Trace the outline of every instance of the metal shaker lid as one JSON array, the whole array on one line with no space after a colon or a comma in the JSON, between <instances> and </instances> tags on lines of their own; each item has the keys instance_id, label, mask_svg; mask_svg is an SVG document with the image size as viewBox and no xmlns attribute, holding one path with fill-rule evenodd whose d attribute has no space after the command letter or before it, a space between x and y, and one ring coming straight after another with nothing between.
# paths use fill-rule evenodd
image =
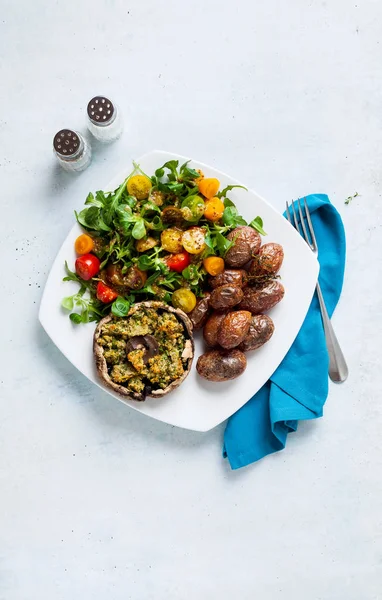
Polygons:
<instances>
[{"instance_id":1,"label":"metal shaker lid","mask_svg":"<svg viewBox=\"0 0 382 600\"><path fill-rule=\"evenodd\" d=\"M112 121L115 115L115 108L112 102L108 98L101 96L96 96L89 101L87 108L87 113L90 120L93 123L100 126L107 125Z\"/></svg>"},{"instance_id":2,"label":"metal shaker lid","mask_svg":"<svg viewBox=\"0 0 382 600\"><path fill-rule=\"evenodd\" d=\"M54 136L53 143L54 149L60 156L64 157L72 157L79 151L81 142L79 138L77 133L71 130L67 129L62 129Z\"/></svg>"}]
</instances>

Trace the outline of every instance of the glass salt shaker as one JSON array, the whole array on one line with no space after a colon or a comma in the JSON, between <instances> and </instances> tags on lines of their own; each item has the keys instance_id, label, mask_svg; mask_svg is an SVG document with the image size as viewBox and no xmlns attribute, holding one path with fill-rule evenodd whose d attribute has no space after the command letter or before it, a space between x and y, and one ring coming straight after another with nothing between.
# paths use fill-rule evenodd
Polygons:
<instances>
[{"instance_id":1,"label":"glass salt shaker","mask_svg":"<svg viewBox=\"0 0 382 600\"><path fill-rule=\"evenodd\" d=\"M115 140L121 135L123 128L123 124L120 112L116 105L113 104L111 100L103 96L96 96L90 100L87 107L88 123L88 128L95 138L101 142L110 142Z\"/></svg>"},{"instance_id":2,"label":"glass salt shaker","mask_svg":"<svg viewBox=\"0 0 382 600\"><path fill-rule=\"evenodd\" d=\"M77 132L67 129L61 129L54 137L53 142L54 152L60 165L67 171L71 171L78 172L83 170L91 163L91 148L84 138Z\"/></svg>"}]
</instances>

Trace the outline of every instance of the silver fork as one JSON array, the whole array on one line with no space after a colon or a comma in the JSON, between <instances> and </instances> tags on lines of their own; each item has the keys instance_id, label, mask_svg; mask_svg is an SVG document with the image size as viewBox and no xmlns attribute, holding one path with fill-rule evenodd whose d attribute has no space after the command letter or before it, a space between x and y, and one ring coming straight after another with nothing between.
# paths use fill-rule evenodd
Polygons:
<instances>
[{"instance_id":1,"label":"silver fork","mask_svg":"<svg viewBox=\"0 0 382 600\"><path fill-rule=\"evenodd\" d=\"M320 286L317 280L316 290L319 302L324 330L329 357L329 376L332 381L338 383L344 382L347 378L348 374L348 368L344 357L330 320ZM301 205L300 200L297 199L299 219L293 201L291 205L292 211L287 200L286 204L286 215L291 225L299 232L315 255L318 256L318 248L309 210L307 204L306 200L304 197L305 219Z\"/></svg>"}]
</instances>

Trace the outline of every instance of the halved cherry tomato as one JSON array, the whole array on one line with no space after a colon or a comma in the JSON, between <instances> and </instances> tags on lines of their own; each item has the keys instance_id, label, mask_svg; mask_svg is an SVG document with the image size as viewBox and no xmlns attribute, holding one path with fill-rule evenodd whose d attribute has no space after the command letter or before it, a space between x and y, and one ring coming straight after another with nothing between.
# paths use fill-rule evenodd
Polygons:
<instances>
[{"instance_id":1,"label":"halved cherry tomato","mask_svg":"<svg viewBox=\"0 0 382 600\"><path fill-rule=\"evenodd\" d=\"M172 270L181 273L190 263L190 255L186 252L180 252L182 253L175 254L169 257L166 262L170 270Z\"/></svg>"},{"instance_id":2,"label":"halved cherry tomato","mask_svg":"<svg viewBox=\"0 0 382 600\"><path fill-rule=\"evenodd\" d=\"M135 196L139 200L146 199L149 195L150 191L152 187L152 184L150 180L146 175L134 175L128 180L127 185L127 190L129 194Z\"/></svg>"},{"instance_id":3,"label":"halved cherry tomato","mask_svg":"<svg viewBox=\"0 0 382 600\"><path fill-rule=\"evenodd\" d=\"M208 274L212 275L210 276L215 276L221 274L224 270L225 264L223 258L218 257L214 256L206 257L203 261L203 265Z\"/></svg>"},{"instance_id":4,"label":"halved cherry tomato","mask_svg":"<svg viewBox=\"0 0 382 600\"><path fill-rule=\"evenodd\" d=\"M90 253L94 248L94 242L92 238L88 235L86 234L82 234L76 239L75 244L75 250L77 254L81 255Z\"/></svg>"},{"instance_id":5,"label":"halved cherry tomato","mask_svg":"<svg viewBox=\"0 0 382 600\"><path fill-rule=\"evenodd\" d=\"M220 220L223 215L224 209L225 209L223 201L219 198L215 196L215 197L207 200L205 204L204 217L212 222Z\"/></svg>"},{"instance_id":6,"label":"halved cherry tomato","mask_svg":"<svg viewBox=\"0 0 382 600\"><path fill-rule=\"evenodd\" d=\"M191 312L195 308L197 301L195 294L190 290L186 288L180 288L172 293L172 305L176 308L180 309L187 313Z\"/></svg>"},{"instance_id":7,"label":"halved cherry tomato","mask_svg":"<svg viewBox=\"0 0 382 600\"><path fill-rule=\"evenodd\" d=\"M78 276L85 281L89 280L97 274L99 270L100 266L100 261L95 255L91 254L85 254L85 255L78 257L75 262L75 270Z\"/></svg>"},{"instance_id":8,"label":"halved cherry tomato","mask_svg":"<svg viewBox=\"0 0 382 600\"><path fill-rule=\"evenodd\" d=\"M99 300L104 303L109 303L115 300L118 296L118 294L111 288L106 285L101 281L99 281L97 285L96 295L97 295L98 300Z\"/></svg>"},{"instance_id":9,"label":"halved cherry tomato","mask_svg":"<svg viewBox=\"0 0 382 600\"><path fill-rule=\"evenodd\" d=\"M205 197L209 199L214 197L217 193L220 187L220 183L218 179L214 178L199 178L196 182L200 193Z\"/></svg>"},{"instance_id":10,"label":"halved cherry tomato","mask_svg":"<svg viewBox=\"0 0 382 600\"><path fill-rule=\"evenodd\" d=\"M182 244L185 250L191 254L200 254L204 250L206 246L205 241L205 233L203 229L199 227L192 227L184 232L182 236Z\"/></svg>"},{"instance_id":11,"label":"halved cherry tomato","mask_svg":"<svg viewBox=\"0 0 382 600\"><path fill-rule=\"evenodd\" d=\"M175 228L170 228L165 230L161 234L161 244L163 249L169 252L174 253L178 253L182 251L182 237L183 231Z\"/></svg>"}]
</instances>

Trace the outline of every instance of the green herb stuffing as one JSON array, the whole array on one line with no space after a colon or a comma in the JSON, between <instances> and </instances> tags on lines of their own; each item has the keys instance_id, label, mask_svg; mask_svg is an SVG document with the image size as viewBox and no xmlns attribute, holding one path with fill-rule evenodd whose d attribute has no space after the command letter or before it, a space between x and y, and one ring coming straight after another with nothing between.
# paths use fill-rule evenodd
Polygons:
<instances>
[{"instance_id":1,"label":"green herb stuffing","mask_svg":"<svg viewBox=\"0 0 382 600\"><path fill-rule=\"evenodd\" d=\"M142 307L129 317L114 319L110 322L103 325L98 341L99 345L103 347L103 354L106 361L110 378L116 383L125 386L130 390L140 392L148 385L155 388L165 388L184 374L187 363L187 358L184 354L187 340L183 325L174 314L167 312L159 313L153 309ZM144 336L148 334L154 338L158 346L153 356L150 356L141 338L137 342L138 346L130 351L127 347L127 342L137 336Z\"/></svg>"}]
</instances>

